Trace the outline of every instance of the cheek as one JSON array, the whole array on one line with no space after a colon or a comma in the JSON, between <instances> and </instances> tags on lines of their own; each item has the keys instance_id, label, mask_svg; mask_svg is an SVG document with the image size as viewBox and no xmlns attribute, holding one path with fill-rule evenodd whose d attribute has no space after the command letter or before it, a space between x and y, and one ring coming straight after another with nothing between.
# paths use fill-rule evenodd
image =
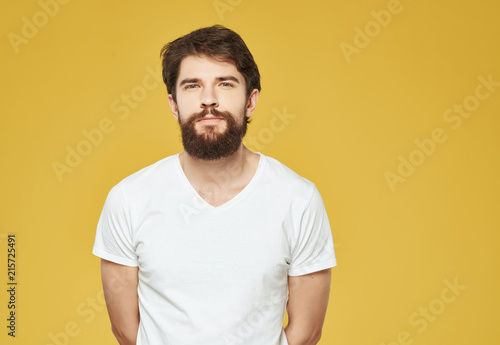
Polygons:
<instances>
[{"instance_id":1,"label":"cheek","mask_svg":"<svg viewBox=\"0 0 500 345\"><path fill-rule=\"evenodd\" d=\"M198 110L198 108L196 108L196 103L193 101L189 99L184 98L179 102L177 103L177 107L178 111L180 114L189 115Z\"/></svg>"},{"instance_id":2,"label":"cheek","mask_svg":"<svg viewBox=\"0 0 500 345\"><path fill-rule=\"evenodd\" d=\"M219 104L220 108L222 108L226 110L230 110L233 112L237 112L241 110L239 109L245 108L246 104L246 99L245 97L241 95L237 95L233 94L234 95L224 95L226 96L220 98L219 100Z\"/></svg>"}]
</instances>

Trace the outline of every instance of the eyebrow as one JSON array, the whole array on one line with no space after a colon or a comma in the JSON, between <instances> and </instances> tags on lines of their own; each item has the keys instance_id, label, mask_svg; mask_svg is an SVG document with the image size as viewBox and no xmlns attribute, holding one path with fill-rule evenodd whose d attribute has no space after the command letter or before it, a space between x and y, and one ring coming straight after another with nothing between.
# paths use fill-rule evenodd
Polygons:
<instances>
[{"instance_id":1,"label":"eyebrow","mask_svg":"<svg viewBox=\"0 0 500 345\"><path fill-rule=\"evenodd\" d=\"M225 76L217 77L216 80L219 81L223 81L230 80L235 82L239 84L240 83L239 80L235 77L231 75L227 75L229 76ZM185 78L187 79L183 79L180 83L179 86L183 86L185 84L201 82L199 78Z\"/></svg>"},{"instance_id":2,"label":"eyebrow","mask_svg":"<svg viewBox=\"0 0 500 345\"><path fill-rule=\"evenodd\" d=\"M231 75L227 75L229 76L225 76L219 77L217 79L218 81L222 81L231 80L239 84L239 80L235 77Z\"/></svg>"}]
</instances>

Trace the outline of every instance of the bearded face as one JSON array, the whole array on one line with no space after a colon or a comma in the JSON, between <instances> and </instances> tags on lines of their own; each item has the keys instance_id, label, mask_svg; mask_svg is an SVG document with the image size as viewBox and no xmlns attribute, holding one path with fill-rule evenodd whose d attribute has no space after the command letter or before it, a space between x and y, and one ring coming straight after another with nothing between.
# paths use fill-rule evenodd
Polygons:
<instances>
[{"instance_id":1,"label":"bearded face","mask_svg":"<svg viewBox=\"0 0 500 345\"><path fill-rule=\"evenodd\" d=\"M236 116L228 111L219 111L212 106L205 106L201 112L193 114L184 121L181 121L182 115L178 117L180 126L183 145L186 152L194 157L205 160L215 160L229 156L237 151L247 130L247 119L244 115L244 109Z\"/></svg>"}]
</instances>

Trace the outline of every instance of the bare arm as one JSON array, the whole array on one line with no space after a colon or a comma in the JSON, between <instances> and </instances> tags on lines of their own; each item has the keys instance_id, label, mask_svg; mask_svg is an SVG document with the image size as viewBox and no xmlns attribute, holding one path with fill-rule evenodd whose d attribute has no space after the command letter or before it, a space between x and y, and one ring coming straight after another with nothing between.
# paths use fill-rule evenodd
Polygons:
<instances>
[{"instance_id":1,"label":"bare arm","mask_svg":"<svg viewBox=\"0 0 500 345\"><path fill-rule=\"evenodd\" d=\"M329 298L331 275L331 268L301 276L288 276L289 295L287 304L288 324L285 329L285 333L289 345L316 345L321 337L322 329L326 313Z\"/></svg>"},{"instance_id":2,"label":"bare arm","mask_svg":"<svg viewBox=\"0 0 500 345\"><path fill-rule=\"evenodd\" d=\"M125 266L101 259L101 274L105 299L112 327L112 331L120 345L135 345L136 343L139 324L139 312L137 286L138 286L138 267Z\"/></svg>"}]
</instances>

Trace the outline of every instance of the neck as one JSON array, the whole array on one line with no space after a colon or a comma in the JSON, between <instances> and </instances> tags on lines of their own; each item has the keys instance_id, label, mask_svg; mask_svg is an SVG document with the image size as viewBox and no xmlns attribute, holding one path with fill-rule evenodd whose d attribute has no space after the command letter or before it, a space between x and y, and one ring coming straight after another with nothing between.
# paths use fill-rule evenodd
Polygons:
<instances>
[{"instance_id":1,"label":"neck","mask_svg":"<svg viewBox=\"0 0 500 345\"><path fill-rule=\"evenodd\" d=\"M237 181L238 181L250 164L251 158L256 154L248 150L242 143L237 151L230 156L214 160L205 160L197 158L189 154L185 151L182 151L179 156L180 163L187 177L194 182L201 185L215 183L220 186L228 186Z\"/></svg>"}]
</instances>

